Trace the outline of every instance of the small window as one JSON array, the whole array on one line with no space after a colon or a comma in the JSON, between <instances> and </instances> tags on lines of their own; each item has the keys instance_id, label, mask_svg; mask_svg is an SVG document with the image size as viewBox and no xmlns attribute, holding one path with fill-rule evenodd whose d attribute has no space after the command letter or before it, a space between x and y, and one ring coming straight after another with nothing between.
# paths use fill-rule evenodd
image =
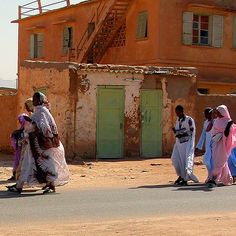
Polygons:
<instances>
[{"instance_id":1,"label":"small window","mask_svg":"<svg viewBox=\"0 0 236 236\"><path fill-rule=\"evenodd\" d=\"M38 58L42 58L43 54L42 56L43 44L43 34L31 34L30 37L30 57L31 59Z\"/></svg>"},{"instance_id":2,"label":"small window","mask_svg":"<svg viewBox=\"0 0 236 236\"><path fill-rule=\"evenodd\" d=\"M136 35L137 39L147 38L148 36L148 12L146 11L142 12L141 12L138 14L137 23Z\"/></svg>"},{"instance_id":3,"label":"small window","mask_svg":"<svg viewBox=\"0 0 236 236\"><path fill-rule=\"evenodd\" d=\"M203 88L198 88L198 92L201 94L209 94L209 89Z\"/></svg>"},{"instance_id":4,"label":"small window","mask_svg":"<svg viewBox=\"0 0 236 236\"><path fill-rule=\"evenodd\" d=\"M63 36L63 54L67 54L68 53L68 49L72 48L73 42L73 28L71 27L66 27L65 29L64 27Z\"/></svg>"}]
</instances>

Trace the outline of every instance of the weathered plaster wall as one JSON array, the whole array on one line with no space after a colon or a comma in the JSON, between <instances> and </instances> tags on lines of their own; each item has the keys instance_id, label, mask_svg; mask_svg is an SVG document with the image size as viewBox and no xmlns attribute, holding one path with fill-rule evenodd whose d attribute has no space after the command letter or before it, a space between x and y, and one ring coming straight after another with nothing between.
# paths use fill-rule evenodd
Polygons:
<instances>
[{"instance_id":1,"label":"weathered plaster wall","mask_svg":"<svg viewBox=\"0 0 236 236\"><path fill-rule=\"evenodd\" d=\"M176 120L175 107L180 104L184 106L186 114L191 116L195 119L195 109L196 87L196 78L194 77L191 78L178 76L170 76L146 75L143 83L142 88L147 89L162 89L163 93L163 104L162 121L163 135L162 139L163 151L163 155L167 155L171 153L175 139L172 131L172 127L174 127Z\"/></svg>"},{"instance_id":2,"label":"weathered plaster wall","mask_svg":"<svg viewBox=\"0 0 236 236\"><path fill-rule=\"evenodd\" d=\"M73 122L74 118L73 101L73 93L70 93L70 87L74 87L70 83L70 78L69 74L68 65L62 63L58 64L54 63L49 63L25 62L20 68L20 80L18 93L17 110L18 113L25 111L24 107L24 103L27 98L32 97L35 90L40 89L47 92L46 94L51 104L51 111L53 115L58 126L59 134L64 145L68 156L73 156L73 139L74 141L73 132Z\"/></svg>"},{"instance_id":3,"label":"weathered plaster wall","mask_svg":"<svg viewBox=\"0 0 236 236\"><path fill-rule=\"evenodd\" d=\"M78 86L78 102L76 108L76 151L79 156L85 157L94 158L96 154L96 119L97 87L100 86L124 86L125 92L125 105L124 122L125 120L124 129L124 156L139 156L139 145L140 141L139 132L139 93L140 85L143 75L135 75L123 73L97 72L84 72L78 70L77 74Z\"/></svg>"},{"instance_id":4,"label":"weathered plaster wall","mask_svg":"<svg viewBox=\"0 0 236 236\"><path fill-rule=\"evenodd\" d=\"M89 70L74 63L57 63L35 62L25 61L20 68L20 79L17 105L17 113L24 111L24 103L27 98L32 96L35 90L39 89L45 90L51 105L51 111L56 121L62 141L65 147L67 157L72 157L77 156L85 158L95 158L96 154L96 133L97 95L97 90L98 86L123 86L125 91L124 130L124 157L136 157L140 155L140 138L141 134L140 113L140 89L162 89L163 93L163 110L162 114L163 126L163 153L168 155L171 151L174 143L174 136L171 129L174 125L176 119L175 112L175 106L181 104L185 107L186 113L194 117L195 113L196 77L188 77L180 75L145 75L141 73L136 74L123 70L112 71L108 70L90 69Z\"/></svg>"},{"instance_id":5,"label":"weathered plaster wall","mask_svg":"<svg viewBox=\"0 0 236 236\"><path fill-rule=\"evenodd\" d=\"M10 136L13 131L17 128L17 124L16 105L17 99L16 95L2 95L4 96L0 96L0 109L2 112L2 121L0 124L0 129L1 133L0 138L0 151L13 151L10 144Z\"/></svg>"}]
</instances>

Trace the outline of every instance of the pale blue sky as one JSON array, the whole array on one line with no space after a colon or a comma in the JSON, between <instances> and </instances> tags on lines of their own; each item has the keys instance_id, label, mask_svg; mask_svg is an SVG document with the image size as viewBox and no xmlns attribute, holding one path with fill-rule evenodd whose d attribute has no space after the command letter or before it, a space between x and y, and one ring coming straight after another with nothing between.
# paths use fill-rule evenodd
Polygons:
<instances>
[{"instance_id":1,"label":"pale blue sky","mask_svg":"<svg viewBox=\"0 0 236 236\"><path fill-rule=\"evenodd\" d=\"M17 70L17 59L18 47L17 49L18 41L18 25L10 23L12 20L17 19L18 15L18 5L23 5L27 3L32 2L32 0L0 0L0 53L1 51L0 58L0 80L9 80L16 81L17 75L16 76ZM43 5L54 2L56 2L59 0L42 0ZM81 2L83 0L71 0L71 3L74 4ZM12 83L8 81L8 84L12 84ZM1 84L0 82L0 86L2 86Z\"/></svg>"}]
</instances>

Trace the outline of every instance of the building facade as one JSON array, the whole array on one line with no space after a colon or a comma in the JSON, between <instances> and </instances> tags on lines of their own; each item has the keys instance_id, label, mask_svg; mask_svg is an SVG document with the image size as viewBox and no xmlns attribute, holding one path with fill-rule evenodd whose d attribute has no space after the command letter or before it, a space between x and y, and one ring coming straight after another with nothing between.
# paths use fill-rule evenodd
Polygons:
<instances>
[{"instance_id":1,"label":"building facade","mask_svg":"<svg viewBox=\"0 0 236 236\"><path fill-rule=\"evenodd\" d=\"M163 0L93 0L74 5L68 5L62 8L48 12L37 14L33 16L15 20L19 25L19 65L25 60L66 61L113 64L172 66L185 66L198 68L199 73L197 85L199 93L208 94L234 94L236 90L236 6L235 0L173 0L169 1Z\"/></svg>"},{"instance_id":2,"label":"building facade","mask_svg":"<svg viewBox=\"0 0 236 236\"><path fill-rule=\"evenodd\" d=\"M171 129L175 123L176 117L174 113L176 104L184 104L188 113L195 114L196 86L196 75L191 69L185 68L167 68L157 67L109 65L96 65L56 62L41 62L25 61L20 68L22 85L18 92L19 113L24 110L24 101L37 90L43 91L47 95L51 105L51 111L57 123L61 139L66 149L67 157L77 156L84 158L109 158L155 157L167 155L171 152L174 141L174 136ZM181 93L181 87L185 85L185 91Z\"/></svg>"}]
</instances>

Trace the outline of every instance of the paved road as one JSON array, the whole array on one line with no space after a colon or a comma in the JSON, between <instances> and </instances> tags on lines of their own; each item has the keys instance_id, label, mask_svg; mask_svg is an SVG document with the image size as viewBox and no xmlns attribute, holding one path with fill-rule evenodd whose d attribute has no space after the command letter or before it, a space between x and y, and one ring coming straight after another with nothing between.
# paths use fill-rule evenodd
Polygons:
<instances>
[{"instance_id":1,"label":"paved road","mask_svg":"<svg viewBox=\"0 0 236 236\"><path fill-rule=\"evenodd\" d=\"M171 215L203 213L212 213L219 212L236 211L236 186L226 187L219 187L210 192L204 185L197 185L185 187L174 187L165 185L155 186L141 186L137 188L109 189L84 190L68 191L58 189L58 194L42 195L41 192L23 192L22 195L0 191L0 209L1 215L0 220L0 224L9 223L31 221L48 221L52 220L61 221L69 220L73 219L81 222L103 220L112 219L112 220L128 218L150 217Z\"/></svg>"}]
</instances>

